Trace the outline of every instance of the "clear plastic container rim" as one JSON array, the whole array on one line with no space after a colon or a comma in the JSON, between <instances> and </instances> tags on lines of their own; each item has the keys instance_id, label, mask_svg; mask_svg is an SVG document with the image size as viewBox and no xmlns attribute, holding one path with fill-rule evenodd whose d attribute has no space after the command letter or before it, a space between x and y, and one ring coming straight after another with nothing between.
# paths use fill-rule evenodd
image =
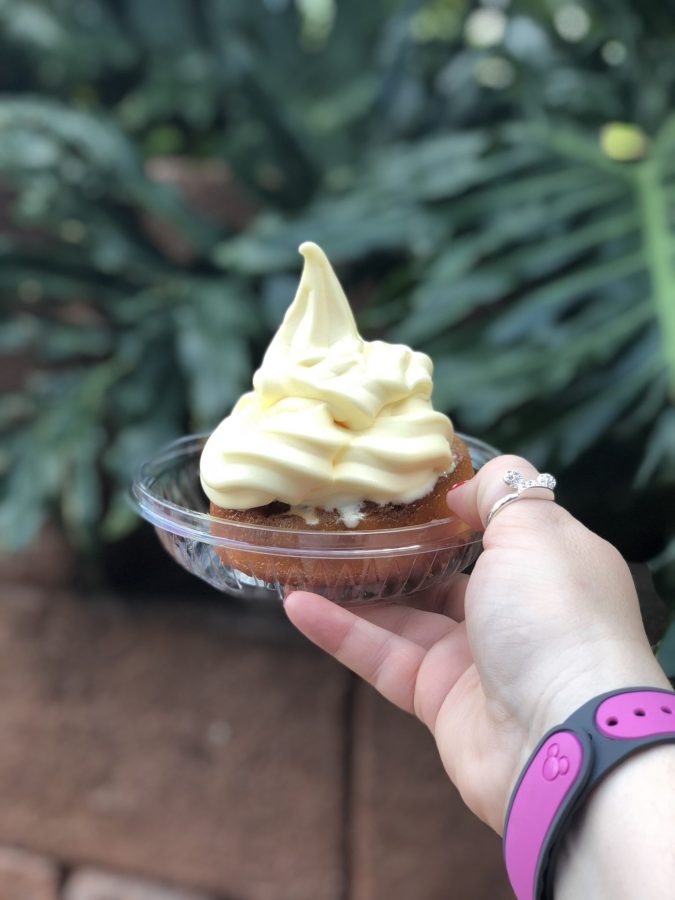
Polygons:
<instances>
[{"instance_id":1,"label":"clear plastic container rim","mask_svg":"<svg viewBox=\"0 0 675 900\"><path fill-rule=\"evenodd\" d=\"M266 555L327 558L384 557L445 550L480 542L480 535L468 532L469 540L459 540L449 529L460 521L456 516L450 516L427 523L398 528L367 531L338 531L282 530L266 525L255 525L227 520L181 506L157 496L152 489L168 464L193 455L197 466L200 452L209 434L197 434L183 437L173 441L140 466L131 488L132 505L142 517L156 527L174 534L226 549ZM479 439L457 432L458 436L465 442L473 456L474 452L486 459L498 455L499 451Z\"/></svg>"}]
</instances>

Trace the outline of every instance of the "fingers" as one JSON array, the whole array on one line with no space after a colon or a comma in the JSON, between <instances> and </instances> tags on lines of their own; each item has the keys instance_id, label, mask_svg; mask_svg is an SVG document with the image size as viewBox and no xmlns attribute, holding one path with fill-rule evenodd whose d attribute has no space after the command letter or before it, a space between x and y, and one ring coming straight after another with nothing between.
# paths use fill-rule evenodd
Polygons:
<instances>
[{"instance_id":1,"label":"fingers","mask_svg":"<svg viewBox=\"0 0 675 900\"><path fill-rule=\"evenodd\" d=\"M438 713L448 693L473 662L471 651L466 634L465 624L456 622L446 616L392 604L388 606L365 607L356 614L418 644L426 651L423 662L418 671L414 691L414 713L434 734Z\"/></svg>"},{"instance_id":2,"label":"fingers","mask_svg":"<svg viewBox=\"0 0 675 900\"><path fill-rule=\"evenodd\" d=\"M485 528L488 514L497 500L513 492L514 488L504 482L503 477L507 470L514 469L521 473L525 479L535 478L539 473L533 465L522 457L507 455L503 455L493 459L486 463L473 478L451 490L448 494L447 500L449 508L464 521L479 530ZM508 517L510 510L530 500L536 500L536 506L542 506L540 499L551 500L551 492L545 489L533 489L528 491L515 503L511 504L496 515L494 521L502 521L502 517ZM547 506L555 505L549 502Z\"/></svg>"},{"instance_id":3,"label":"fingers","mask_svg":"<svg viewBox=\"0 0 675 900\"><path fill-rule=\"evenodd\" d=\"M464 621L465 616L465 596L469 578L467 575L460 574L454 576L449 584L441 583L408 596L407 601L418 610L439 614L458 622Z\"/></svg>"},{"instance_id":4,"label":"fingers","mask_svg":"<svg viewBox=\"0 0 675 900\"><path fill-rule=\"evenodd\" d=\"M427 646L424 634L428 624L437 620L460 622L465 618L464 603L469 577L461 574L453 577L449 584L440 584L408 596L405 604L397 603L395 599L390 602L377 604L369 604L354 608L355 614L381 625L422 645Z\"/></svg>"},{"instance_id":5,"label":"fingers","mask_svg":"<svg viewBox=\"0 0 675 900\"><path fill-rule=\"evenodd\" d=\"M389 700L408 712L414 713L414 698L417 675L426 653L423 647L319 596L307 592L295 591L286 598L284 608L291 622L309 639L367 681Z\"/></svg>"},{"instance_id":6,"label":"fingers","mask_svg":"<svg viewBox=\"0 0 675 900\"><path fill-rule=\"evenodd\" d=\"M446 635L457 623L464 620L464 599L468 582L468 575L456 575L448 586L430 589L412 597L418 604L414 608L394 602L378 604L369 604L355 607L349 611L359 617L416 644L424 649L429 649Z\"/></svg>"},{"instance_id":7,"label":"fingers","mask_svg":"<svg viewBox=\"0 0 675 900\"><path fill-rule=\"evenodd\" d=\"M397 604L361 607L354 610L357 616L383 628L408 640L427 650L444 637L457 623L444 615L411 608Z\"/></svg>"}]
</instances>

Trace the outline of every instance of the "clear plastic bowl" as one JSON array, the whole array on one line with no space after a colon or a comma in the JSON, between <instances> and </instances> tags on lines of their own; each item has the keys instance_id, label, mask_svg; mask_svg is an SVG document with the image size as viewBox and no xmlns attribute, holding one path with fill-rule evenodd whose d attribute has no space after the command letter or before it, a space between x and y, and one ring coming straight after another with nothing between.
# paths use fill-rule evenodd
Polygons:
<instances>
[{"instance_id":1,"label":"clear plastic bowl","mask_svg":"<svg viewBox=\"0 0 675 900\"><path fill-rule=\"evenodd\" d=\"M154 526L164 547L183 567L216 588L246 600L282 599L291 588L316 591L343 605L390 601L415 603L415 595L442 588L456 574L474 562L481 550L481 533L472 531L454 515L422 525L375 531L291 531L230 521L208 515L208 502L199 482L199 460L207 435L195 435L175 441L142 466L131 488L137 512ZM469 448L475 470L499 453L494 448L470 436L460 435Z\"/></svg>"}]
</instances>

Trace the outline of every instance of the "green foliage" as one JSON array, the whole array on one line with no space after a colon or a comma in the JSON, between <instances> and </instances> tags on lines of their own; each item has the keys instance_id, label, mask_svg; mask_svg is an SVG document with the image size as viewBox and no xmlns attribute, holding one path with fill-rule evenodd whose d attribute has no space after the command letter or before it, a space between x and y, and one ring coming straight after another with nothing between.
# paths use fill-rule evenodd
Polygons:
<instances>
[{"instance_id":1,"label":"green foliage","mask_svg":"<svg viewBox=\"0 0 675 900\"><path fill-rule=\"evenodd\" d=\"M389 294L375 298L366 316L386 325L390 310L398 322L387 330L388 337L428 349L436 361L436 402L454 412L466 427L483 433L487 428L505 445L518 416L517 446L559 467L568 465L616 427L624 438L653 427L637 477L638 485L659 480L671 487L674 474L670 395L675 389L675 285L670 218L675 189L667 167L673 153L672 128L667 122L649 157L628 167L603 157L597 142L562 125L523 125L488 134L482 132L451 138L418 140L414 145L381 150L350 191L322 197L298 220L267 219L217 249L216 259L243 272L290 266L299 236L320 234L336 259L351 262L378 251L414 254L414 277L405 280L405 303L393 306ZM368 223L365 249L355 239L361 218Z\"/></svg>"},{"instance_id":2,"label":"green foliage","mask_svg":"<svg viewBox=\"0 0 675 900\"><path fill-rule=\"evenodd\" d=\"M0 235L1 352L25 366L27 373L0 402L0 530L10 545L29 539L46 513L58 513L78 542L91 542L96 530L112 540L133 525L123 497L132 467L171 435L212 425L249 382L251 371L293 291L301 240L323 243L355 300L364 330L427 350L436 363L436 402L462 426L561 473L562 498L633 558L653 558L661 587L675 597L675 410L675 165L673 22L664 4L531 2L479 6L466 0L413 2L341 0L178 0L145 2L0 0L0 178L10 222ZM254 212L245 228L206 216L182 195L150 176L146 160L166 154L223 160ZM179 236L189 254L170 253L148 220Z\"/></svg>"},{"instance_id":3,"label":"green foliage","mask_svg":"<svg viewBox=\"0 0 675 900\"><path fill-rule=\"evenodd\" d=\"M16 547L32 537L46 513L56 512L81 546L95 539L97 527L109 539L122 534L136 522L125 498L129 479L137 462L186 428L211 426L247 385L251 364L251 342L261 331L246 284L235 277L214 277L207 264L188 272L176 271L153 244L143 226L143 216L153 216L176 228L203 260L214 247L217 233L211 224L195 215L172 190L147 179L138 150L110 119L61 107L51 101L25 98L0 100L0 119L5 137L0 154L2 169L14 187L13 228L3 237L0 282L6 300L2 314L2 349L7 354L20 354L31 370L18 392L6 395L0 411L2 492L5 498L0 514L0 531L5 546Z\"/></svg>"}]
</instances>

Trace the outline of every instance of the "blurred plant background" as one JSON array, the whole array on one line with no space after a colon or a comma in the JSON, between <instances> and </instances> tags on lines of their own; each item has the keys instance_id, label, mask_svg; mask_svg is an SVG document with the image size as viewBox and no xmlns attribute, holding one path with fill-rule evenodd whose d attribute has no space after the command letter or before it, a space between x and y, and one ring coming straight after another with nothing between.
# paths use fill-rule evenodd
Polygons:
<instances>
[{"instance_id":1,"label":"blurred plant background","mask_svg":"<svg viewBox=\"0 0 675 900\"><path fill-rule=\"evenodd\" d=\"M675 55L675 20L667 3L620 0L485 0L370 0L0 0L0 279L3 394L0 403L0 535L8 550L31 540L47 517L57 517L79 548L91 554L138 526L125 498L130 475L137 462L176 435L213 426L246 385L293 292L301 266L296 247L306 238L323 244L351 296L365 334L409 343L432 354L436 367L436 404L451 413L457 425L560 474L562 501L634 560L651 560L662 593L675 602Z\"/></svg>"}]
</instances>

